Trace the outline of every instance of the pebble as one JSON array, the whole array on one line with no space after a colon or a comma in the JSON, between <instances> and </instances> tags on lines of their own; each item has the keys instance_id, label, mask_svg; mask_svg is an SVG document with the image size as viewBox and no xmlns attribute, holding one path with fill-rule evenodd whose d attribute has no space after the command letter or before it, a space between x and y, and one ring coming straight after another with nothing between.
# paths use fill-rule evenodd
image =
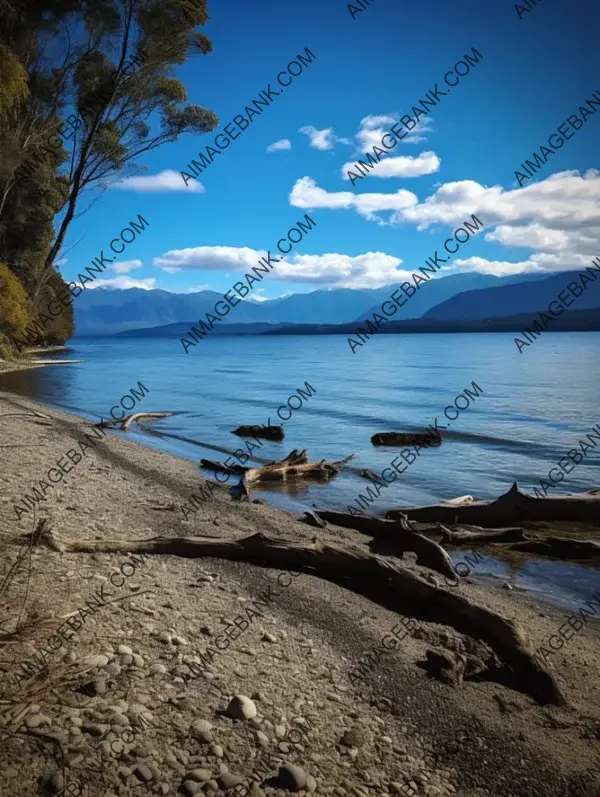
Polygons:
<instances>
[{"instance_id":1,"label":"pebble","mask_svg":"<svg viewBox=\"0 0 600 797\"><path fill-rule=\"evenodd\" d=\"M341 740L341 744L353 748L358 748L364 745L365 739L363 732L359 728L354 728L345 731Z\"/></svg>"},{"instance_id":2,"label":"pebble","mask_svg":"<svg viewBox=\"0 0 600 797\"><path fill-rule=\"evenodd\" d=\"M186 774L185 778L194 781L204 783L212 778L212 773L208 769L198 768L191 771Z\"/></svg>"},{"instance_id":3,"label":"pebble","mask_svg":"<svg viewBox=\"0 0 600 797\"><path fill-rule=\"evenodd\" d=\"M218 758L223 758L224 754L224 750L223 747L217 744L212 744L210 748L209 749L211 754Z\"/></svg>"},{"instance_id":4,"label":"pebble","mask_svg":"<svg viewBox=\"0 0 600 797\"><path fill-rule=\"evenodd\" d=\"M25 725L29 728L35 728L41 725L45 724L50 725L52 724L52 719L42 714L34 714L26 717L25 720Z\"/></svg>"},{"instance_id":5,"label":"pebble","mask_svg":"<svg viewBox=\"0 0 600 797\"><path fill-rule=\"evenodd\" d=\"M121 655L131 655L133 654L133 650L128 646L121 644L117 647L117 652Z\"/></svg>"},{"instance_id":6,"label":"pebble","mask_svg":"<svg viewBox=\"0 0 600 797\"><path fill-rule=\"evenodd\" d=\"M231 700L225 713L228 716L235 719L246 720L250 719L256 716L257 710L253 701L249 698L243 695L236 695Z\"/></svg>"},{"instance_id":7,"label":"pebble","mask_svg":"<svg viewBox=\"0 0 600 797\"><path fill-rule=\"evenodd\" d=\"M243 778L239 776L234 775L229 772L224 772L220 774L217 780L219 787L226 790L233 788L242 782Z\"/></svg>"},{"instance_id":8,"label":"pebble","mask_svg":"<svg viewBox=\"0 0 600 797\"><path fill-rule=\"evenodd\" d=\"M57 771L48 776L41 778L40 785L42 790L52 795L61 795L64 789L64 781L63 774L59 771Z\"/></svg>"},{"instance_id":9,"label":"pebble","mask_svg":"<svg viewBox=\"0 0 600 797\"><path fill-rule=\"evenodd\" d=\"M192 731L195 738L202 743L211 743L213 740L212 727L211 723L203 719L198 719L193 722L192 727Z\"/></svg>"},{"instance_id":10,"label":"pebble","mask_svg":"<svg viewBox=\"0 0 600 797\"><path fill-rule=\"evenodd\" d=\"M153 779L153 774L151 770L147 765L143 764L138 764L133 771L133 774L141 781L146 783Z\"/></svg>"},{"instance_id":11,"label":"pebble","mask_svg":"<svg viewBox=\"0 0 600 797\"><path fill-rule=\"evenodd\" d=\"M308 774L305 770L298 766L290 763L284 763L279 769L278 786L293 792L297 792L303 790L307 786Z\"/></svg>"},{"instance_id":12,"label":"pebble","mask_svg":"<svg viewBox=\"0 0 600 797\"><path fill-rule=\"evenodd\" d=\"M202 791L203 788L203 784L190 780L184 780L180 787L180 792L186 797L192 797Z\"/></svg>"}]
</instances>

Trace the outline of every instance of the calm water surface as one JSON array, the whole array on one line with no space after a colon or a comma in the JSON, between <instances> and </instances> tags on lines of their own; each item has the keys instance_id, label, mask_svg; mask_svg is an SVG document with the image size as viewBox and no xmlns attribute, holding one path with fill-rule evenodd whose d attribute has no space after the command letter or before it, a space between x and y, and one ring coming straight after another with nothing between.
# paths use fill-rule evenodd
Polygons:
<instances>
[{"instance_id":1,"label":"calm water surface","mask_svg":"<svg viewBox=\"0 0 600 797\"><path fill-rule=\"evenodd\" d=\"M382 493L370 511L381 512L393 505L431 503L465 494L484 499L495 497L516 481L528 492L600 419L596 401L600 379L599 333L552 333L542 337L519 354L510 334L384 335L372 338L353 354L343 336L246 336L206 338L186 355L178 339L83 339L72 341L70 357L82 358L85 363L0 375L0 388L20 393L91 418L109 417L110 408L140 380L149 390L139 411L176 411L175 417L156 422L155 428L230 449L239 448L242 442L230 432L240 424L281 423L276 410L308 380L316 392L284 425L286 437L284 443L265 442L256 455L279 460L294 448L307 448L311 459L338 460L355 453L353 465L380 473L400 451L372 446L369 438L378 431L418 431L435 421L445 425L444 408L474 382L484 391L450 425L450 433L440 448L423 449L418 459ZM600 582L595 569L531 558L516 574L491 557L478 567L478 574L496 575L570 606L587 599ZM282 507L299 510L315 505L346 508L369 483L352 473L344 473L327 483L255 494ZM558 486L566 493L600 486L598 453L594 450ZM225 459L224 455L183 442L133 434L136 439L191 459Z\"/></svg>"}]
</instances>

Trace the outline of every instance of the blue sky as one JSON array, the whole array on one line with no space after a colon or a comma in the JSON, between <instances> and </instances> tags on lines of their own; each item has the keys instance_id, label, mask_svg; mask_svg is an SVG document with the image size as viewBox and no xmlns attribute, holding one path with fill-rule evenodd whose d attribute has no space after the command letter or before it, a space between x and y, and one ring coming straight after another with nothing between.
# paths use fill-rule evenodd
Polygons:
<instances>
[{"instance_id":1,"label":"blue sky","mask_svg":"<svg viewBox=\"0 0 600 797\"><path fill-rule=\"evenodd\" d=\"M152 287L181 292L208 287L223 293L268 249L308 212L318 225L262 282L258 298L337 287L369 288L397 281L423 263L474 212L486 227L460 250L452 270L506 274L542 270L554 271L585 266L600 249L600 110L522 187L513 174L600 86L600 55L597 48L600 8L596 0L544 0L520 18L514 4L500 0L461 0L460 5L434 0L415 3L375 0L353 19L346 2L306 0L302 4L208 0L211 19L202 31L213 41L213 54L194 57L175 72L187 87L189 101L213 110L221 122L212 135L185 135L140 160L143 178L104 192L92 209L70 225L60 270L71 280L139 213L151 224L95 285ZM421 123L418 139L401 141L381 162L397 157L416 159L394 163L391 178L371 174L353 185L343 178L343 164L362 158L371 128L390 129L383 117L399 119L436 84L445 89L442 76L475 47L483 58ZM178 174L250 102L307 46L317 58L187 189ZM402 207L394 207L390 195L405 191ZM290 148L268 151L269 146L286 139ZM179 271L164 271L164 259L180 266Z\"/></svg>"}]
</instances>

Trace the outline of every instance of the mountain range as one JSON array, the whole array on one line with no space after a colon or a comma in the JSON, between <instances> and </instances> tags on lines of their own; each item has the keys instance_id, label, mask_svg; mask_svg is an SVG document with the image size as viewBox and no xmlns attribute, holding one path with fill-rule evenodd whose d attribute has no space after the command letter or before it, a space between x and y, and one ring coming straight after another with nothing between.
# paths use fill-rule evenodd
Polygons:
<instances>
[{"instance_id":1,"label":"mountain range","mask_svg":"<svg viewBox=\"0 0 600 797\"><path fill-rule=\"evenodd\" d=\"M576 278L577 272L568 271L557 273L520 274L502 278L492 275L466 273L434 278L418 290L381 330L394 331L390 327L424 331L423 325L410 323L421 318L429 328L452 327L469 322L486 322L503 319L516 324L516 319L548 310L548 304ZM209 312L214 312L214 303L222 299L222 294L209 290L185 294L172 293L164 290L120 289L102 287L84 292L74 304L77 336L106 336L119 334L161 336L182 335ZM263 301L241 301L213 330L219 334L240 334L301 331L329 332L342 324L344 333L352 325L360 326L376 312L382 314L381 305L398 286L390 285L374 289L344 289L320 290ZM600 292L595 284L590 284L582 295L573 301L573 311L600 309ZM593 312L585 314L585 319L594 319ZM587 323L580 314L578 323Z\"/></svg>"}]
</instances>

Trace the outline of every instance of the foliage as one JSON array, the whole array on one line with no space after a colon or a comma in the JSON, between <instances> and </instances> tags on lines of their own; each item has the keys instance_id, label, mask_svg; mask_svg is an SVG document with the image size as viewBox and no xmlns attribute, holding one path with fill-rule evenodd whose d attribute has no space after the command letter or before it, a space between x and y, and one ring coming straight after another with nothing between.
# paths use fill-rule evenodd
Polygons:
<instances>
[{"instance_id":1,"label":"foliage","mask_svg":"<svg viewBox=\"0 0 600 797\"><path fill-rule=\"evenodd\" d=\"M13 347L12 337L24 335L27 328L33 320L30 304L26 291L10 268L5 264L0 263L0 341L3 339L6 353Z\"/></svg>"},{"instance_id":2,"label":"foliage","mask_svg":"<svg viewBox=\"0 0 600 797\"><path fill-rule=\"evenodd\" d=\"M186 132L205 133L219 125L215 113L198 105L188 104L186 87L171 73L189 57L211 53L211 42L195 29L209 21L205 0L0 0L0 229L0 262L7 264L26 292L35 322L64 283L54 267L72 221L86 192L102 192L110 183L143 169L143 164L133 164L145 154ZM61 343L73 332L72 308L68 308L44 327L44 340ZM0 311L0 329L8 323Z\"/></svg>"}]
</instances>

